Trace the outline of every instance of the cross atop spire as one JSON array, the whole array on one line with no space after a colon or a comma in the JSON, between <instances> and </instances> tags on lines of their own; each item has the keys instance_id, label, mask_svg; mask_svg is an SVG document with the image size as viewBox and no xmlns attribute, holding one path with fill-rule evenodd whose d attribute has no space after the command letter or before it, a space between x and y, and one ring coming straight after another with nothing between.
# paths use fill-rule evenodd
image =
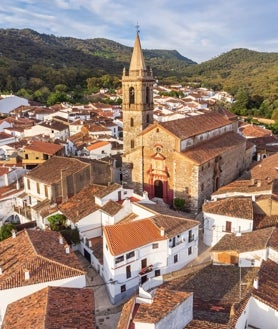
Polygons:
<instances>
[{"instance_id":1,"label":"cross atop spire","mask_svg":"<svg viewBox=\"0 0 278 329\"><path fill-rule=\"evenodd\" d=\"M137 21L137 24L135 26L137 34L141 33L140 32L140 26Z\"/></svg>"}]
</instances>

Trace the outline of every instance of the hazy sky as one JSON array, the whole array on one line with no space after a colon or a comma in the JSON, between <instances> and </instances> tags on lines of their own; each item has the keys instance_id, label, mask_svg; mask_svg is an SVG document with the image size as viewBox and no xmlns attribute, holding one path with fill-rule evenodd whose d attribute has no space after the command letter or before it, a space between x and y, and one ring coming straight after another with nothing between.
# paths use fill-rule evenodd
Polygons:
<instances>
[{"instance_id":1,"label":"hazy sky","mask_svg":"<svg viewBox=\"0 0 278 329\"><path fill-rule=\"evenodd\" d=\"M125 0L1 0L0 7L0 28L30 28L40 33L53 34L57 36L66 36L87 39L100 37L116 41L127 46L133 46L136 30L135 26L139 23L141 43L144 49L175 49L185 56L199 63L210 59L234 48L246 48L259 51L278 52L278 0Z\"/></svg>"}]
</instances>

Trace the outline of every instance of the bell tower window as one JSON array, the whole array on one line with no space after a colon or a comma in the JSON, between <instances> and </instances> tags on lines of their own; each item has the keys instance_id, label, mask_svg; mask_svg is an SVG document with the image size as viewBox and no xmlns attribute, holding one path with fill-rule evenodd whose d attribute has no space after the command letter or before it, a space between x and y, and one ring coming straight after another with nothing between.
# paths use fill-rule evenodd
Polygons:
<instances>
[{"instance_id":1,"label":"bell tower window","mask_svg":"<svg viewBox=\"0 0 278 329\"><path fill-rule=\"evenodd\" d=\"M134 125L134 119L132 118L130 118L130 127L133 127Z\"/></svg>"},{"instance_id":2,"label":"bell tower window","mask_svg":"<svg viewBox=\"0 0 278 329\"><path fill-rule=\"evenodd\" d=\"M134 148L134 140L131 140L131 148Z\"/></svg>"},{"instance_id":3,"label":"bell tower window","mask_svg":"<svg viewBox=\"0 0 278 329\"><path fill-rule=\"evenodd\" d=\"M149 104L150 102L150 88L148 87L146 87L146 104Z\"/></svg>"},{"instance_id":4,"label":"bell tower window","mask_svg":"<svg viewBox=\"0 0 278 329\"><path fill-rule=\"evenodd\" d=\"M133 87L130 87L129 90L129 104L134 104L135 102L135 92Z\"/></svg>"}]
</instances>

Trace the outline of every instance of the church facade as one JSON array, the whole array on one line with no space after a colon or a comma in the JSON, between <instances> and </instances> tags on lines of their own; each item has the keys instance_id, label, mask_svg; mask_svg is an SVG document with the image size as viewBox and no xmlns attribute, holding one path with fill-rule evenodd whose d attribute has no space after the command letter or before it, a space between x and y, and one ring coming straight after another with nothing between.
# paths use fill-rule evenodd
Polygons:
<instances>
[{"instance_id":1,"label":"church facade","mask_svg":"<svg viewBox=\"0 0 278 329\"><path fill-rule=\"evenodd\" d=\"M124 144L123 165L123 180L139 194L148 192L149 198L160 198L168 204L172 205L175 198L184 199L188 210L193 211L198 211L204 202L215 190L239 177L251 164L253 150L249 143L247 144L246 139L237 133L237 119L233 116L229 116L227 111L214 111L206 110L201 114L180 119L161 123L153 122L153 78L152 71L146 68L139 37L137 33L134 45L129 72L124 71L122 79L123 101L122 105L123 113L123 140Z\"/></svg>"}]
</instances>

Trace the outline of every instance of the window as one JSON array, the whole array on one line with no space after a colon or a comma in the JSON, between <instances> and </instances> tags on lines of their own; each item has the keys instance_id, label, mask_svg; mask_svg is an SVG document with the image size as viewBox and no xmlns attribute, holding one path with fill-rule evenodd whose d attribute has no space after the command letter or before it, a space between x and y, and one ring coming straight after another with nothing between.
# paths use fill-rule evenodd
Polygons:
<instances>
[{"instance_id":1,"label":"window","mask_svg":"<svg viewBox=\"0 0 278 329\"><path fill-rule=\"evenodd\" d=\"M126 254L126 259L129 259L135 256L135 252L133 251L130 252Z\"/></svg>"},{"instance_id":2,"label":"window","mask_svg":"<svg viewBox=\"0 0 278 329\"><path fill-rule=\"evenodd\" d=\"M253 258L251 261L251 266L254 266L255 264L255 260Z\"/></svg>"},{"instance_id":3,"label":"window","mask_svg":"<svg viewBox=\"0 0 278 329\"><path fill-rule=\"evenodd\" d=\"M131 140L131 148L134 148L134 140Z\"/></svg>"},{"instance_id":4,"label":"window","mask_svg":"<svg viewBox=\"0 0 278 329\"><path fill-rule=\"evenodd\" d=\"M126 268L126 277L127 279L131 277L131 267L129 264Z\"/></svg>"},{"instance_id":5,"label":"window","mask_svg":"<svg viewBox=\"0 0 278 329\"><path fill-rule=\"evenodd\" d=\"M202 182L201 187L201 191L205 190L204 189L204 184Z\"/></svg>"},{"instance_id":6,"label":"window","mask_svg":"<svg viewBox=\"0 0 278 329\"><path fill-rule=\"evenodd\" d=\"M149 114L147 114L146 119L146 123L149 123L150 122L150 118Z\"/></svg>"},{"instance_id":7,"label":"window","mask_svg":"<svg viewBox=\"0 0 278 329\"><path fill-rule=\"evenodd\" d=\"M192 242L194 239L194 233L193 235L192 230L189 230L188 241L188 242Z\"/></svg>"},{"instance_id":8,"label":"window","mask_svg":"<svg viewBox=\"0 0 278 329\"><path fill-rule=\"evenodd\" d=\"M174 255L174 263L177 263L178 261L178 255L176 255L178 254Z\"/></svg>"},{"instance_id":9,"label":"window","mask_svg":"<svg viewBox=\"0 0 278 329\"><path fill-rule=\"evenodd\" d=\"M45 195L46 198L48 198L48 189L47 185L44 185Z\"/></svg>"},{"instance_id":10,"label":"window","mask_svg":"<svg viewBox=\"0 0 278 329\"><path fill-rule=\"evenodd\" d=\"M225 230L227 232L231 232L231 227L232 223L230 221L226 221L226 225Z\"/></svg>"},{"instance_id":11,"label":"window","mask_svg":"<svg viewBox=\"0 0 278 329\"><path fill-rule=\"evenodd\" d=\"M133 127L134 125L134 119L132 118L130 118L130 126Z\"/></svg>"},{"instance_id":12,"label":"window","mask_svg":"<svg viewBox=\"0 0 278 329\"><path fill-rule=\"evenodd\" d=\"M126 290L126 285L122 285L121 288L121 293L125 292Z\"/></svg>"},{"instance_id":13,"label":"window","mask_svg":"<svg viewBox=\"0 0 278 329\"><path fill-rule=\"evenodd\" d=\"M158 269L159 270L155 270L155 277L160 276L160 270Z\"/></svg>"},{"instance_id":14,"label":"window","mask_svg":"<svg viewBox=\"0 0 278 329\"><path fill-rule=\"evenodd\" d=\"M116 257L115 262L117 264L123 261L124 260L124 256L122 255L123 256Z\"/></svg>"},{"instance_id":15,"label":"window","mask_svg":"<svg viewBox=\"0 0 278 329\"><path fill-rule=\"evenodd\" d=\"M152 249L157 249L159 246L159 244L157 243L153 243L152 245Z\"/></svg>"},{"instance_id":16,"label":"window","mask_svg":"<svg viewBox=\"0 0 278 329\"><path fill-rule=\"evenodd\" d=\"M133 87L129 88L129 102L130 104L134 104L135 102L135 92Z\"/></svg>"},{"instance_id":17,"label":"window","mask_svg":"<svg viewBox=\"0 0 278 329\"><path fill-rule=\"evenodd\" d=\"M37 193L40 194L40 186L38 182L36 184Z\"/></svg>"},{"instance_id":18,"label":"window","mask_svg":"<svg viewBox=\"0 0 278 329\"><path fill-rule=\"evenodd\" d=\"M188 250L188 255L191 255L192 253L192 247L189 247Z\"/></svg>"},{"instance_id":19,"label":"window","mask_svg":"<svg viewBox=\"0 0 278 329\"><path fill-rule=\"evenodd\" d=\"M31 180L27 179L27 187L30 191L30 181Z\"/></svg>"},{"instance_id":20,"label":"window","mask_svg":"<svg viewBox=\"0 0 278 329\"><path fill-rule=\"evenodd\" d=\"M148 87L146 87L146 104L149 104L150 102L150 88Z\"/></svg>"}]
</instances>

